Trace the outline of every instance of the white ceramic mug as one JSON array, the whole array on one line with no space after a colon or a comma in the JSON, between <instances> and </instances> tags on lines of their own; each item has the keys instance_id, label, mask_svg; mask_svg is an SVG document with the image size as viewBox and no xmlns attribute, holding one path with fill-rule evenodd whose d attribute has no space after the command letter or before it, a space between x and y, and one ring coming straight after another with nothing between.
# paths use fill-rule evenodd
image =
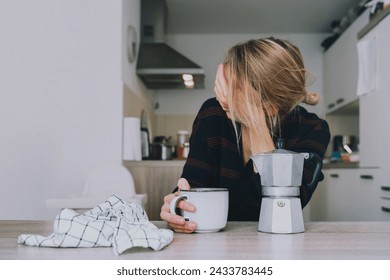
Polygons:
<instances>
[{"instance_id":1,"label":"white ceramic mug","mask_svg":"<svg viewBox=\"0 0 390 280\"><path fill-rule=\"evenodd\" d=\"M176 211L178 202L184 199L192 203L196 208L195 212L190 212L179 209L180 213L179 214L189 221L195 222L197 226L196 227L195 232L216 232L222 229L226 226L228 214L229 202L229 193L227 188L192 188L188 190L180 190L180 194L171 201L170 208L170 212L173 214L178 214Z\"/></svg>"}]
</instances>

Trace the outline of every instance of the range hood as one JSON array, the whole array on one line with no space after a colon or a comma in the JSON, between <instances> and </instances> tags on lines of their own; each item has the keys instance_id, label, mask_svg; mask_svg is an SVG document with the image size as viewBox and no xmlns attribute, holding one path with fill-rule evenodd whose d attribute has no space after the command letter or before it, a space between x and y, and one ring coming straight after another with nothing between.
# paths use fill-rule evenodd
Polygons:
<instances>
[{"instance_id":1,"label":"range hood","mask_svg":"<svg viewBox=\"0 0 390 280\"><path fill-rule=\"evenodd\" d=\"M198 65L165 43L166 14L167 8L164 0L141 0L141 42L139 48L137 67L137 73L148 89L195 89L204 88L204 70Z\"/></svg>"}]
</instances>

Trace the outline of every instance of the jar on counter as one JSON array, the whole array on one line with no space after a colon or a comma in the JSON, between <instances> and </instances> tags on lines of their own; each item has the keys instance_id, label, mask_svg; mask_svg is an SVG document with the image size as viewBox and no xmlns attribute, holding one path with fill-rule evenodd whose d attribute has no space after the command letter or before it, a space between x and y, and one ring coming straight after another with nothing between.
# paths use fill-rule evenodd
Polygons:
<instances>
[{"instance_id":1,"label":"jar on counter","mask_svg":"<svg viewBox=\"0 0 390 280\"><path fill-rule=\"evenodd\" d=\"M185 130L179 130L177 133L177 157L180 158L186 158L188 157L189 149L189 135L190 135L189 131Z\"/></svg>"},{"instance_id":2,"label":"jar on counter","mask_svg":"<svg viewBox=\"0 0 390 280\"><path fill-rule=\"evenodd\" d=\"M188 142L189 134L190 134L189 131L185 130L179 130L177 133L177 141L179 146L183 146L185 142Z\"/></svg>"}]
</instances>

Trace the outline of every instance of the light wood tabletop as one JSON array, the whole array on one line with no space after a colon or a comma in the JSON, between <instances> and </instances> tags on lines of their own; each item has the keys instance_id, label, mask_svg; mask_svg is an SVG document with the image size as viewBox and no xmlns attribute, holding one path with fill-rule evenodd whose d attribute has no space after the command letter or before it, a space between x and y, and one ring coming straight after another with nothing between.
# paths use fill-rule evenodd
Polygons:
<instances>
[{"instance_id":1,"label":"light wood tabletop","mask_svg":"<svg viewBox=\"0 0 390 280\"><path fill-rule=\"evenodd\" d=\"M234 260L253 259L284 260L291 259L308 260L313 259L317 260L360 259L364 260L375 259L383 259L390 260L390 222L311 222L305 224L305 232L298 234L270 234L257 231L258 222L229 222L225 229L217 233L205 233L183 234L175 233L172 243L160 251L154 251L149 248L131 248L119 256L115 255L112 247L86 248L55 248L33 247L17 244L17 237L21 234L35 234L48 235L52 233L53 227L51 221L0 221L0 259L7 260L21 259L26 260L32 259L45 260L54 259L58 260L101 259L130 259L147 260L151 259L172 260L181 259L185 260L192 259L227 259ZM167 228L166 223L161 221L152 221L158 228Z\"/></svg>"}]
</instances>

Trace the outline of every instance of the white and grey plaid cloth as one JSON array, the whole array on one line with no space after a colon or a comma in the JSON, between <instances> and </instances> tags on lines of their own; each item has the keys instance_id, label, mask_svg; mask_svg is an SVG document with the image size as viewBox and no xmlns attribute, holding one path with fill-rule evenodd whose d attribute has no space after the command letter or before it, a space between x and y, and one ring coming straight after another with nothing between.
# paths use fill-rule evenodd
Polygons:
<instances>
[{"instance_id":1,"label":"white and grey plaid cloth","mask_svg":"<svg viewBox=\"0 0 390 280\"><path fill-rule=\"evenodd\" d=\"M56 247L88 247L113 246L114 252L118 255L133 247L149 247L155 250L159 250L170 244L173 238L173 231L166 229L159 229L149 221L146 213L140 205L125 202L117 196L113 195L104 202L92 209L80 215L72 209L63 209L56 217L54 223L54 232L47 237L39 235L23 234L18 237L18 243L31 246Z\"/></svg>"}]
</instances>

